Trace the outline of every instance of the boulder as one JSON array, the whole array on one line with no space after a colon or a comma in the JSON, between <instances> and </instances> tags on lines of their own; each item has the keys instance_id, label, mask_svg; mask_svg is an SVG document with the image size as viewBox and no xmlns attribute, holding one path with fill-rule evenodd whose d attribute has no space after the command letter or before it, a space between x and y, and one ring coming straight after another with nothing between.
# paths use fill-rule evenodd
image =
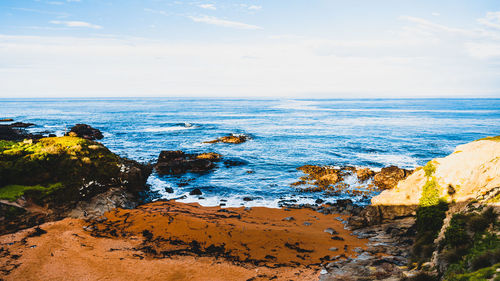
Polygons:
<instances>
[{"instance_id":1,"label":"boulder","mask_svg":"<svg viewBox=\"0 0 500 281\"><path fill-rule=\"evenodd\" d=\"M221 143L240 144L246 142L249 138L248 136L240 134L238 135L232 134L230 135L221 137L214 140L205 142L206 143L218 143L223 142Z\"/></svg>"},{"instance_id":2,"label":"boulder","mask_svg":"<svg viewBox=\"0 0 500 281\"><path fill-rule=\"evenodd\" d=\"M188 154L182 151L162 151L159 156L155 168L158 174L162 175L167 174L182 174L188 172L193 172L197 173L209 171L216 167L215 162L221 161L222 155L214 153L192 154Z\"/></svg>"},{"instance_id":3,"label":"boulder","mask_svg":"<svg viewBox=\"0 0 500 281\"><path fill-rule=\"evenodd\" d=\"M368 168L364 168L360 169L357 169L356 172L357 177L360 182L362 182L366 181L371 178L375 175L375 172L372 170Z\"/></svg>"},{"instance_id":4,"label":"boulder","mask_svg":"<svg viewBox=\"0 0 500 281\"><path fill-rule=\"evenodd\" d=\"M70 132L69 132L64 135L69 136L74 136L82 138L89 140L99 140L103 138L104 137L101 132L101 131L90 126L86 124L77 124L71 128Z\"/></svg>"},{"instance_id":5,"label":"boulder","mask_svg":"<svg viewBox=\"0 0 500 281\"><path fill-rule=\"evenodd\" d=\"M391 189L395 187L398 183L400 181L404 179L410 175L414 171L399 168L396 166L391 166L389 167L382 168L380 172L376 173L374 177L373 182L378 188L383 189Z\"/></svg>"}]
</instances>

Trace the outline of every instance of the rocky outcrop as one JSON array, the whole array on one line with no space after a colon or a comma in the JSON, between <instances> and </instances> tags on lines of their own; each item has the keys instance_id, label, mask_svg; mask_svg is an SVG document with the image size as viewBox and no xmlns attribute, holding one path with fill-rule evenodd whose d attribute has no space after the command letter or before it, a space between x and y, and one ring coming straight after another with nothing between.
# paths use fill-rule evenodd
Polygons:
<instances>
[{"instance_id":1,"label":"rocky outcrop","mask_svg":"<svg viewBox=\"0 0 500 281\"><path fill-rule=\"evenodd\" d=\"M375 175L375 172L372 170L368 168L362 168L356 170L356 174L359 181L362 182L366 181L371 178Z\"/></svg>"},{"instance_id":2,"label":"rocky outcrop","mask_svg":"<svg viewBox=\"0 0 500 281\"><path fill-rule=\"evenodd\" d=\"M26 131L26 127L27 128L35 125L32 123L15 122L15 123L3 125L4 124L0 125L0 140L17 141L21 141L25 139L38 139L45 137L41 134L32 134Z\"/></svg>"},{"instance_id":3,"label":"rocky outcrop","mask_svg":"<svg viewBox=\"0 0 500 281\"><path fill-rule=\"evenodd\" d=\"M221 143L240 144L246 142L249 138L248 136L240 134L236 135L237 134L231 134L233 135L224 136L216 139L214 140L204 142L207 143L218 143L223 142Z\"/></svg>"},{"instance_id":4,"label":"rocky outcrop","mask_svg":"<svg viewBox=\"0 0 500 281\"><path fill-rule=\"evenodd\" d=\"M380 189L391 189L395 187L398 183L400 181L404 179L410 175L414 171L399 168L396 166L391 166L382 168L380 172L376 173L373 179L373 183Z\"/></svg>"},{"instance_id":5,"label":"rocky outcrop","mask_svg":"<svg viewBox=\"0 0 500 281\"><path fill-rule=\"evenodd\" d=\"M292 186L307 185L305 184L316 186L305 190L306 191L322 191L333 190L333 186L343 180L343 176L344 174L341 169L333 168L335 167L326 166L305 165L296 169L300 171L307 175L301 177L299 181L292 183Z\"/></svg>"},{"instance_id":6,"label":"rocky outcrop","mask_svg":"<svg viewBox=\"0 0 500 281\"><path fill-rule=\"evenodd\" d=\"M215 153L189 154L182 151L162 151L159 156L155 169L159 175L166 174L182 174L187 172L191 172L198 173L210 171L216 167L215 163L220 161L222 159L222 155Z\"/></svg>"},{"instance_id":7,"label":"rocky outcrop","mask_svg":"<svg viewBox=\"0 0 500 281\"><path fill-rule=\"evenodd\" d=\"M77 124L71 128L69 132L64 135L69 136L71 136L83 138L89 140L99 140L103 138L104 137L101 132L100 130L94 128L89 125L85 124Z\"/></svg>"},{"instance_id":8,"label":"rocky outcrop","mask_svg":"<svg viewBox=\"0 0 500 281\"><path fill-rule=\"evenodd\" d=\"M37 141L32 140L21 142L5 141L0 143L0 201L4 208L11 211L0 214L0 233L35 224L45 220L50 220L66 216L80 202L91 202L95 196L105 193L113 189L118 189L124 194L129 194L124 198L137 200L139 193L145 190L146 181L151 171L151 167L118 156L99 143L76 137L59 137L43 138ZM23 217L8 215L21 212ZM124 206L127 204L113 204L117 206Z\"/></svg>"},{"instance_id":9,"label":"rocky outcrop","mask_svg":"<svg viewBox=\"0 0 500 281\"><path fill-rule=\"evenodd\" d=\"M371 199L373 205L407 205L434 204L441 198L451 202L453 200L457 202L465 201L489 194L491 191L500 187L500 141L490 140L479 140L471 143L458 146L453 153L446 157L432 160L424 167L416 169L414 173L404 180L400 181L396 188L384 191L379 195Z\"/></svg>"}]
</instances>

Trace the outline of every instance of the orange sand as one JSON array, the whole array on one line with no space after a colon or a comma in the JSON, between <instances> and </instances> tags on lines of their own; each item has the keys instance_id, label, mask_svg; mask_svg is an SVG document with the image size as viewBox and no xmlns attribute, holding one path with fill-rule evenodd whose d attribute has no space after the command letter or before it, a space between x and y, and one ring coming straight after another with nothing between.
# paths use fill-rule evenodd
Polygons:
<instances>
[{"instance_id":1,"label":"orange sand","mask_svg":"<svg viewBox=\"0 0 500 281\"><path fill-rule=\"evenodd\" d=\"M11 280L249 280L317 280L320 268L319 264L339 255L353 256L355 247L364 247L367 241L352 236L333 215L324 215L308 209L302 209L286 211L282 209L256 208L246 211L242 208L229 208L222 212L219 207L201 207L196 204L185 204L173 202L156 202L131 210L117 209L106 214L107 221L88 223L82 220L70 219L45 224L40 227L48 233L33 237L27 237L33 230L26 230L0 237L0 279ZM331 239L332 235L323 231L327 228L333 228L344 241ZM292 221L284 221L284 217L294 217ZM330 247L337 247L339 251L329 251ZM310 222L311 226L305 226L303 222ZM93 231L84 230L88 225Z\"/></svg>"}]
</instances>

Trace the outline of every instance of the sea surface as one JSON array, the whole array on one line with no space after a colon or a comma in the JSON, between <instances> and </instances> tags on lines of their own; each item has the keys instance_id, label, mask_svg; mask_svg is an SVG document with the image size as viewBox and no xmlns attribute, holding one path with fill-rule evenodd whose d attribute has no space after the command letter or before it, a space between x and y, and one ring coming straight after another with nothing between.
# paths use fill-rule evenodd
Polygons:
<instances>
[{"instance_id":1,"label":"sea surface","mask_svg":"<svg viewBox=\"0 0 500 281\"><path fill-rule=\"evenodd\" d=\"M92 99L0 99L0 118L13 118L17 121L36 123L32 131L48 131L61 135L75 123L85 123L101 130L106 137L100 141L118 155L144 162L155 162L161 150L181 150L191 153L216 152L240 164L235 166L227 166L222 163L213 172L202 174L188 174L180 176L160 176L153 174L148 181L153 191L152 198L179 198L183 202L198 202L203 205L250 206L263 206L276 207L284 202L313 203L318 197L332 202L339 198L352 198L347 193L328 198L320 193L304 193L290 185L304 174L295 169L306 164L367 167L378 169L391 165L407 168L415 168L436 157L444 157L453 151L455 146L488 136L500 135L500 99L336 99L314 100L266 99L136 98L96 98ZM239 145L219 143L215 144L202 143L229 134L247 134L252 140ZM188 193L196 187L203 191L203 196L192 196ZM369 198L352 197L360 203L366 203ZM356 179L353 177L346 179L356 186ZM165 192L167 187L173 189L174 193ZM247 196L253 201L243 201Z\"/></svg>"}]
</instances>

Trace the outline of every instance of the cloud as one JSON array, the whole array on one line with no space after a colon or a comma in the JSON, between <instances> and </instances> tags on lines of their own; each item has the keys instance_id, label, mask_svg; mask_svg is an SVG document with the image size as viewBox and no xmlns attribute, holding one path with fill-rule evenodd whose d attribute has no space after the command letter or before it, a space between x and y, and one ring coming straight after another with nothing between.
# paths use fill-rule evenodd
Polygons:
<instances>
[{"instance_id":1,"label":"cloud","mask_svg":"<svg viewBox=\"0 0 500 281\"><path fill-rule=\"evenodd\" d=\"M226 20L217 18L218 17L209 16L203 15L205 16L199 16L197 17L193 16L189 16L189 18L195 22L199 22L206 23L212 25L220 26L239 29L254 30L258 30L262 29L262 27L254 25L239 22Z\"/></svg>"},{"instance_id":2,"label":"cloud","mask_svg":"<svg viewBox=\"0 0 500 281\"><path fill-rule=\"evenodd\" d=\"M100 29L103 27L98 25L97 25L86 22L80 21L62 21L54 20L49 22L53 24L63 25L69 27L83 27L96 29Z\"/></svg>"},{"instance_id":3,"label":"cloud","mask_svg":"<svg viewBox=\"0 0 500 281\"><path fill-rule=\"evenodd\" d=\"M81 0L65 0L68 2L81 2Z\"/></svg>"},{"instance_id":4,"label":"cloud","mask_svg":"<svg viewBox=\"0 0 500 281\"><path fill-rule=\"evenodd\" d=\"M471 31L463 29L449 27L444 25L437 24L431 21L422 18L410 16L400 16L399 19L408 21L414 23L416 23L418 27L427 31L434 32L444 32L460 34L465 35L470 35Z\"/></svg>"},{"instance_id":5,"label":"cloud","mask_svg":"<svg viewBox=\"0 0 500 281\"><path fill-rule=\"evenodd\" d=\"M215 10L216 10L216 6L215 8L214 4L201 4L197 6L204 9Z\"/></svg>"},{"instance_id":6,"label":"cloud","mask_svg":"<svg viewBox=\"0 0 500 281\"><path fill-rule=\"evenodd\" d=\"M22 8L14 7L11 9L25 12L29 12L41 14L55 15L63 17L66 17L70 15L68 13L60 12L54 12L41 10L28 8Z\"/></svg>"},{"instance_id":7,"label":"cloud","mask_svg":"<svg viewBox=\"0 0 500 281\"><path fill-rule=\"evenodd\" d=\"M63 5L64 3L65 2L54 1L51 1L47 2L47 4L54 5Z\"/></svg>"},{"instance_id":8,"label":"cloud","mask_svg":"<svg viewBox=\"0 0 500 281\"><path fill-rule=\"evenodd\" d=\"M261 10L262 8L262 6L255 5L252 5L248 6L248 9L251 10Z\"/></svg>"},{"instance_id":9,"label":"cloud","mask_svg":"<svg viewBox=\"0 0 500 281\"><path fill-rule=\"evenodd\" d=\"M436 12L434 12L430 15L435 16L440 16L440 13Z\"/></svg>"},{"instance_id":10,"label":"cloud","mask_svg":"<svg viewBox=\"0 0 500 281\"><path fill-rule=\"evenodd\" d=\"M144 8L144 11L147 12L151 13L164 15L167 16L171 14L167 12L162 10L156 10L148 8Z\"/></svg>"},{"instance_id":11,"label":"cloud","mask_svg":"<svg viewBox=\"0 0 500 281\"><path fill-rule=\"evenodd\" d=\"M496 29L500 29L500 12L487 12L486 16L483 18L478 19L477 22L487 27Z\"/></svg>"}]
</instances>

